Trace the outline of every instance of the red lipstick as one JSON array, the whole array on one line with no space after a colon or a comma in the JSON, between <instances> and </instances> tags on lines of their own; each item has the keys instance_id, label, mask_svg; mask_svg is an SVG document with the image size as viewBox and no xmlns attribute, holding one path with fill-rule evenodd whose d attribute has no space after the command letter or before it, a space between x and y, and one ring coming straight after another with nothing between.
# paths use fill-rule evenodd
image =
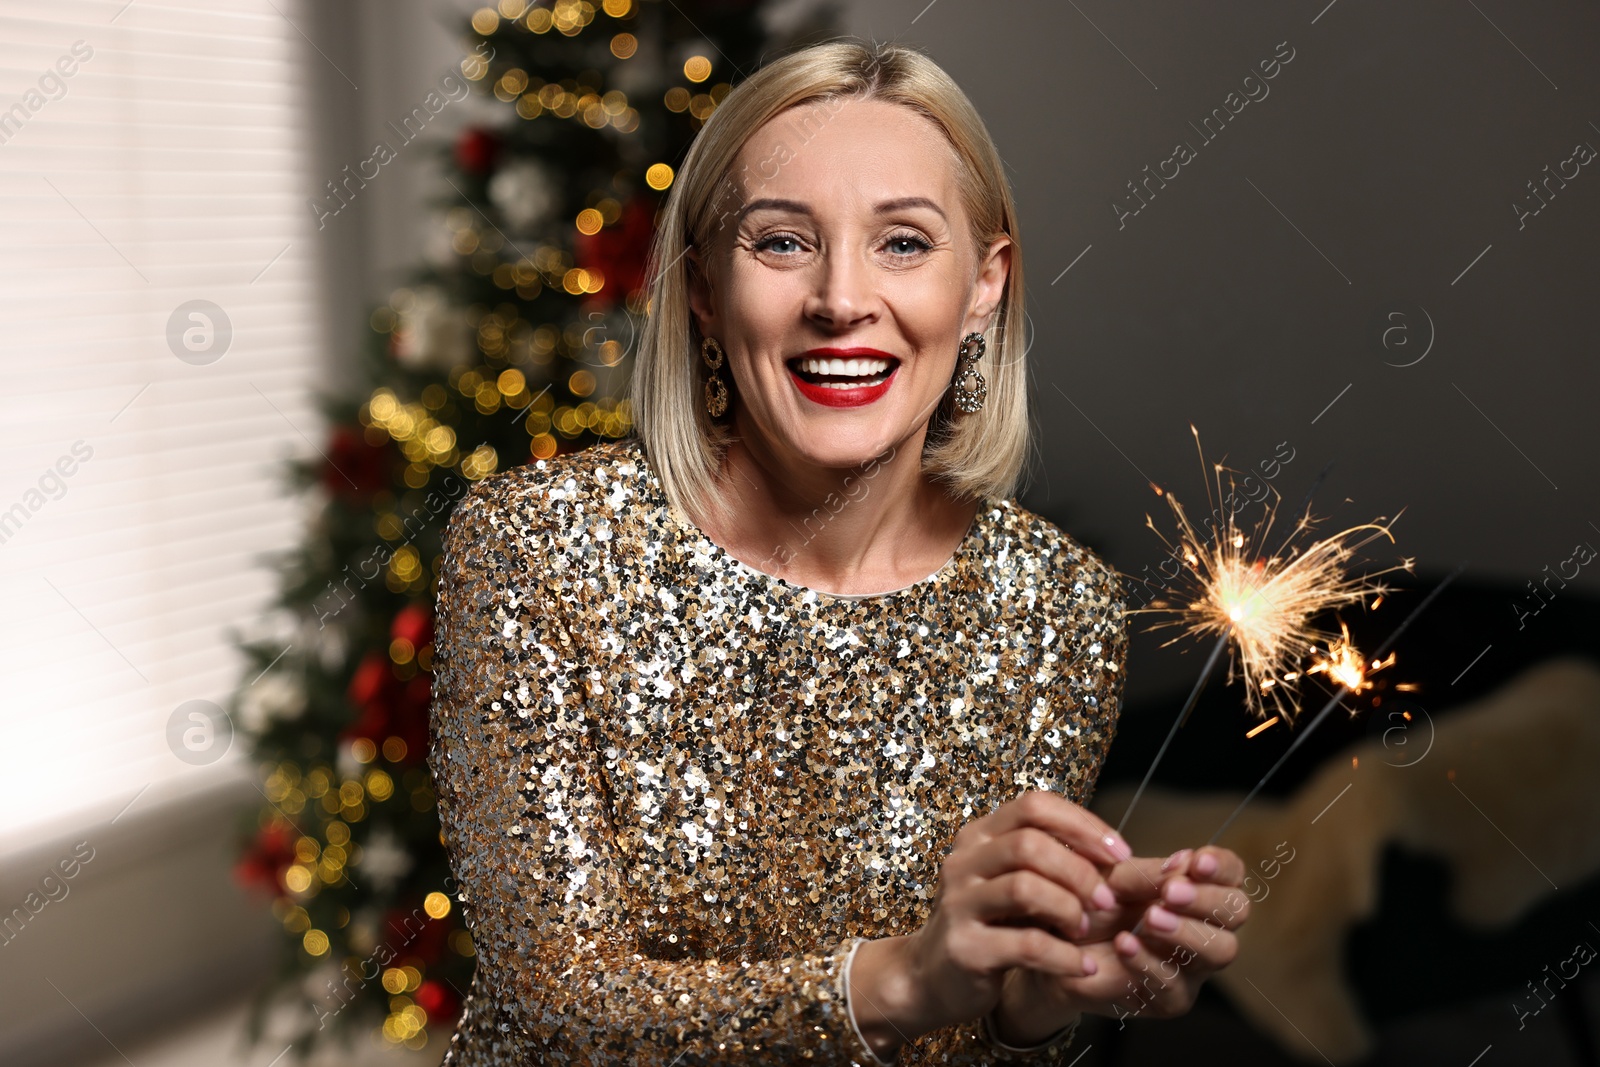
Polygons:
<instances>
[{"instance_id":1,"label":"red lipstick","mask_svg":"<svg viewBox=\"0 0 1600 1067\"><path fill-rule=\"evenodd\" d=\"M888 392L898 371L900 361L888 353L868 347L816 348L786 362L789 373L798 391L809 400L827 407L858 407L875 402ZM871 359L888 361L888 370L875 375L849 375L818 373L800 369L807 359Z\"/></svg>"}]
</instances>

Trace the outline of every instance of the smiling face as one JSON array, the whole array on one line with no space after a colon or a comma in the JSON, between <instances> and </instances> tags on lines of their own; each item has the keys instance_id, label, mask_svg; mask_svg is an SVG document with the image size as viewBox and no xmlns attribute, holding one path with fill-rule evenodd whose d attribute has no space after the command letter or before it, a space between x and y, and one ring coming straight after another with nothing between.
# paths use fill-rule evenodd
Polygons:
<instances>
[{"instance_id":1,"label":"smiling face","mask_svg":"<svg viewBox=\"0 0 1600 1067\"><path fill-rule=\"evenodd\" d=\"M959 193L955 154L937 125L909 108L876 100L851 100L826 107L802 107L778 115L752 135L733 165L731 206L705 255L696 250L690 300L701 334L721 342L737 389L734 409L738 435L783 466L852 467L881 455L891 447L920 444L928 422L951 383L960 341L968 332L986 330L1003 296L1010 241L1001 237L979 254Z\"/></svg>"}]
</instances>

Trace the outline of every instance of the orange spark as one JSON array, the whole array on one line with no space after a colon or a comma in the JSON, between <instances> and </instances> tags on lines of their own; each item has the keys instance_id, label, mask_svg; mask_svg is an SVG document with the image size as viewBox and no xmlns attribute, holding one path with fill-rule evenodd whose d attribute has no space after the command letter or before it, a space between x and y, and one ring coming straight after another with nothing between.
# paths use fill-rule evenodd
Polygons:
<instances>
[{"instance_id":1,"label":"orange spark","mask_svg":"<svg viewBox=\"0 0 1600 1067\"><path fill-rule=\"evenodd\" d=\"M1248 739L1253 738L1279 721L1278 715L1273 717L1249 730L1245 736Z\"/></svg>"}]
</instances>

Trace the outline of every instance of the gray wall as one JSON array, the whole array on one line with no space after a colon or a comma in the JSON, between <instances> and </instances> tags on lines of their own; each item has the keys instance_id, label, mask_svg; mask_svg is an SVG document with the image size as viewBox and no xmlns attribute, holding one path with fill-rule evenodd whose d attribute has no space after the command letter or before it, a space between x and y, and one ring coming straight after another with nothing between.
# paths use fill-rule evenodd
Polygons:
<instances>
[{"instance_id":1,"label":"gray wall","mask_svg":"<svg viewBox=\"0 0 1600 1067\"><path fill-rule=\"evenodd\" d=\"M1018 196L1035 344L1030 352L1040 416L1041 474L1024 500L1130 573L1161 558L1144 516L1166 514L1147 481L1159 482L1191 505L1205 496L1189 424L1197 426L1208 458L1248 470L1287 440L1296 457L1275 479L1288 513L1326 463L1334 463L1316 505L1338 527L1401 511L1393 552L1437 576L1466 561L1464 579L1522 584L1570 557L1578 541L1600 546L1594 340L1595 243L1600 225L1600 163L1567 163L1579 143L1600 148L1599 9L1575 0L1520 6L1501 0L1234 2L1200 5L1022 0L995 6L948 0L856 0L848 32L923 47L958 80L990 124ZM1193 677L1193 665L1135 649L1130 697ZM1549 181L1548 207L1520 218L1513 204L1537 205L1527 186L1548 167L1577 177ZM1245 81L1284 41L1294 57L1269 81ZM1228 104L1240 109L1209 142L1194 127ZM1134 200L1126 184L1147 174L1178 174ZM1575 587L1600 590L1600 564L1582 568ZM1180 141L1194 148L1190 162L1165 164Z\"/></svg>"}]
</instances>

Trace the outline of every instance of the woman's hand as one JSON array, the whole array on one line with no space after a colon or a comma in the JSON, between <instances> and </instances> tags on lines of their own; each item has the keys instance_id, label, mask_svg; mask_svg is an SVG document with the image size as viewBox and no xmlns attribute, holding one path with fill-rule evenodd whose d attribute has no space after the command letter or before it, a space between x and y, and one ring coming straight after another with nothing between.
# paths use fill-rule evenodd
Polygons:
<instances>
[{"instance_id":1,"label":"woman's hand","mask_svg":"<svg viewBox=\"0 0 1600 1067\"><path fill-rule=\"evenodd\" d=\"M1117 911L1117 897L1104 875L1132 854L1124 841L1101 819L1058 794L1035 789L962 826L942 864L938 892L926 924L910 936L868 942L859 948L850 979L855 1018L869 1044L885 1058L917 1034L979 1017L997 1004L1007 975L1013 968L1027 968L1054 979L1083 979L1096 973L1097 955L1072 942Z\"/></svg>"},{"instance_id":2,"label":"woman's hand","mask_svg":"<svg viewBox=\"0 0 1600 1067\"><path fill-rule=\"evenodd\" d=\"M1092 919L1090 931L1081 939L1086 960L1094 962L1094 972L1080 977L1049 974L1034 968L1021 968L1007 975L995 1017L1000 1039L1024 1046L1044 1040L1081 1011L1124 1019L1136 1016L1167 1018L1189 1011L1204 980L1233 960L1237 952L1236 930L1248 917L1251 903L1241 886L1246 871L1241 859L1229 850L1209 846L1198 851L1184 850L1165 860L1139 858L1120 863L1107 876L1120 904L1115 913Z\"/></svg>"}]
</instances>

